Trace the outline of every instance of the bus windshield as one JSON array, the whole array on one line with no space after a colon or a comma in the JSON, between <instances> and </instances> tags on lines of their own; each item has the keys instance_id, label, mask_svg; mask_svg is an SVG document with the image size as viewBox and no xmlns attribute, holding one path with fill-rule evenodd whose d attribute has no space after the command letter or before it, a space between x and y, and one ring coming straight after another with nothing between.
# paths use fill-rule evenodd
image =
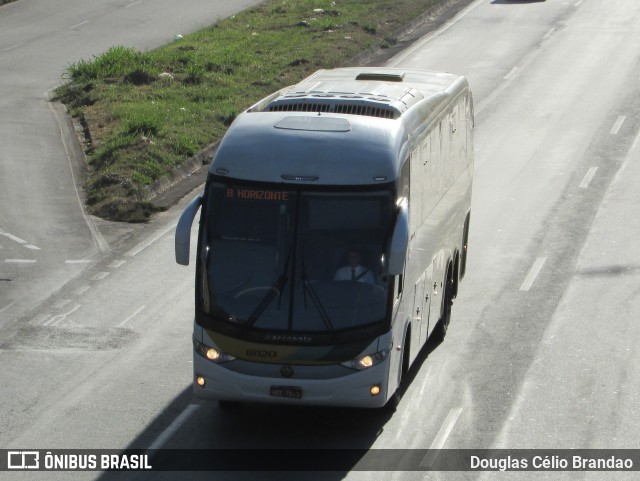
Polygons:
<instances>
[{"instance_id":1,"label":"bus windshield","mask_svg":"<svg viewBox=\"0 0 640 481\"><path fill-rule=\"evenodd\" d=\"M325 192L284 189L233 184L213 183L207 191L206 210L199 255L201 281L200 311L212 321L237 326L252 332L287 333L337 333L384 322L387 313L388 283L382 272L384 265L384 250L393 216L393 201L390 191L360 192Z\"/></svg>"}]
</instances>

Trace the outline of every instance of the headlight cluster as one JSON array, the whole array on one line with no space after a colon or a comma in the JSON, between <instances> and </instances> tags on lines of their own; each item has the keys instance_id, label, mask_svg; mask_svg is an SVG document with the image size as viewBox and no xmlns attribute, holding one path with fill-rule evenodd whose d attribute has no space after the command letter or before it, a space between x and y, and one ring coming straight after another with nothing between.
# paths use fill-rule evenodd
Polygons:
<instances>
[{"instance_id":1,"label":"headlight cluster","mask_svg":"<svg viewBox=\"0 0 640 481\"><path fill-rule=\"evenodd\" d=\"M365 355L350 361L342 363L343 366L358 370L364 370L374 366L384 361L388 356L391 349L390 347L386 349L372 354Z\"/></svg>"},{"instance_id":2,"label":"headlight cluster","mask_svg":"<svg viewBox=\"0 0 640 481\"><path fill-rule=\"evenodd\" d=\"M217 348L211 347L206 345L199 342L194 339L194 348L197 353L212 362L217 363L222 363L236 359L234 357L226 354L221 351Z\"/></svg>"}]
</instances>

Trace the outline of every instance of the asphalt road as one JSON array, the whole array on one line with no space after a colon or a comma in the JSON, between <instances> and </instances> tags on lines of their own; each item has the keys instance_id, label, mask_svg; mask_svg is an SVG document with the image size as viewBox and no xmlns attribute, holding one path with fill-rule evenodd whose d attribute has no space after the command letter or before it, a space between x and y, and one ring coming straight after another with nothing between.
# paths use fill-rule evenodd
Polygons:
<instances>
[{"instance_id":1,"label":"asphalt road","mask_svg":"<svg viewBox=\"0 0 640 481\"><path fill-rule=\"evenodd\" d=\"M640 5L635 0L511 1L476 1L451 22L390 61L390 65L449 71L467 75L474 90L476 113L476 166L468 269L454 307L450 330L442 345L429 344L396 413L330 409L290 409L245 405L230 411L194 400L190 394L193 269L173 265L173 226L188 199L159 217L138 239L102 255L35 312L0 348L1 447L42 448L359 448L390 449L465 448L640 448L637 434L640 430L640 324L640 254L636 248L640 227L640 61ZM508 473L454 472L397 472L390 470L375 474L359 471L306 474L305 479L331 480L346 479L525 480L637 480L637 473L565 472ZM300 473L220 473L214 479L300 479ZM174 472L135 477L106 473L75 473L77 479L175 479ZM69 479L69 473L30 473L29 479ZM186 473L180 479L212 479L209 473Z\"/></svg>"}]
</instances>

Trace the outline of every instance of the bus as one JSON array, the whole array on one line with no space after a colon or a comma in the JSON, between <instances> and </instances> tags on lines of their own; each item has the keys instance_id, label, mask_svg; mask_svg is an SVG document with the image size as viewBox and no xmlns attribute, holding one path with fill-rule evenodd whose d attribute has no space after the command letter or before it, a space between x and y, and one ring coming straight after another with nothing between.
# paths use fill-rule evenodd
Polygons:
<instances>
[{"instance_id":1,"label":"bus","mask_svg":"<svg viewBox=\"0 0 640 481\"><path fill-rule=\"evenodd\" d=\"M465 273L470 219L473 169L473 99L467 80L461 76L410 69L350 67L318 71L299 83L283 89L256 103L236 118L221 141L210 166L204 190L186 207L176 227L175 252L177 264L189 265L192 223L201 209L195 259L195 314L193 338L194 393L198 398L216 400L225 406L239 401L372 408L398 404L407 372L430 335L443 338L449 325L452 304Z\"/></svg>"}]
</instances>

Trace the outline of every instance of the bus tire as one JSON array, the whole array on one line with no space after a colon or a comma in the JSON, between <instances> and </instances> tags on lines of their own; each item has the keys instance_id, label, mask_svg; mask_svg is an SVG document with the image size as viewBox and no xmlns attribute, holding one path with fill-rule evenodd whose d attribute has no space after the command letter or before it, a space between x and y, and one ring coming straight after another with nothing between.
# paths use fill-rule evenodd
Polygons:
<instances>
[{"instance_id":1,"label":"bus tire","mask_svg":"<svg viewBox=\"0 0 640 481\"><path fill-rule=\"evenodd\" d=\"M398 407L404 391L404 381L405 381L409 366L410 352L411 327L410 324L406 331L405 338L403 345L400 364L401 365L400 372L400 377L398 382L398 386L396 390L386 403L385 408L390 410L391 412L395 412Z\"/></svg>"},{"instance_id":2,"label":"bus tire","mask_svg":"<svg viewBox=\"0 0 640 481\"><path fill-rule=\"evenodd\" d=\"M451 266L449 268L445 284L443 305L442 314L436 325L433 333L434 339L438 342L442 342L444 339L447 333L451 318L451 314L453 301L454 283L452 275Z\"/></svg>"},{"instance_id":3,"label":"bus tire","mask_svg":"<svg viewBox=\"0 0 640 481\"><path fill-rule=\"evenodd\" d=\"M400 391L402 390L399 386L396 391L393 394L388 400L383 409L385 409L391 412L395 412L397 409L399 405L402 396Z\"/></svg>"}]
</instances>

